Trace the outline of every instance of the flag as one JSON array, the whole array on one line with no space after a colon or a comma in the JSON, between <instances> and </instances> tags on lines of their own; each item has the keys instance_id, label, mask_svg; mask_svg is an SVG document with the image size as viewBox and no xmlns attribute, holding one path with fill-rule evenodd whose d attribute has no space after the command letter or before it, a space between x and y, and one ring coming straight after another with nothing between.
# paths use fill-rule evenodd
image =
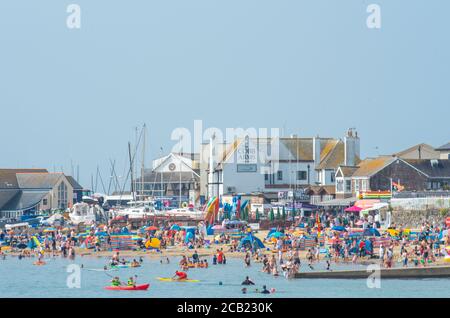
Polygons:
<instances>
[{"instance_id":1,"label":"flag","mask_svg":"<svg viewBox=\"0 0 450 318\"><path fill-rule=\"evenodd\" d=\"M403 186L399 184L401 183L398 183L392 182L392 191L396 191L400 192L404 190L406 188Z\"/></svg>"},{"instance_id":2,"label":"flag","mask_svg":"<svg viewBox=\"0 0 450 318\"><path fill-rule=\"evenodd\" d=\"M320 237L321 233L321 223L318 211L316 214L316 223L318 231L318 237Z\"/></svg>"}]
</instances>

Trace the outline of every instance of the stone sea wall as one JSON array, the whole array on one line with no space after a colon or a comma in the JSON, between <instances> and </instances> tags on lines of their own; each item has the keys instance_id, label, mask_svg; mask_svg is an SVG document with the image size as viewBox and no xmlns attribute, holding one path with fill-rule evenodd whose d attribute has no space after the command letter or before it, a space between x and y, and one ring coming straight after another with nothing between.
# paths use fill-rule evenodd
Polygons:
<instances>
[{"instance_id":1,"label":"stone sea wall","mask_svg":"<svg viewBox=\"0 0 450 318\"><path fill-rule=\"evenodd\" d=\"M421 224L425 221L438 225L442 222L444 217L441 214L442 209L450 209L450 198L445 197L443 198L421 198L399 199L392 199L390 204L392 208L391 222L397 225L403 224L402 225L414 228L420 227Z\"/></svg>"}]
</instances>

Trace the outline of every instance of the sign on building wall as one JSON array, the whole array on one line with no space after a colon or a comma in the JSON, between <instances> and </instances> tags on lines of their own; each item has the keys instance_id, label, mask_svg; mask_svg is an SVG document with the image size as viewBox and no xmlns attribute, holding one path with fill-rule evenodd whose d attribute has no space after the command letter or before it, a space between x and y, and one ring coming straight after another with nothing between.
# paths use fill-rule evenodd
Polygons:
<instances>
[{"instance_id":1,"label":"sign on building wall","mask_svg":"<svg viewBox=\"0 0 450 318\"><path fill-rule=\"evenodd\" d=\"M242 173L257 173L257 149L256 145L250 142L249 136L246 136L243 143L240 146L237 151L237 172Z\"/></svg>"}]
</instances>

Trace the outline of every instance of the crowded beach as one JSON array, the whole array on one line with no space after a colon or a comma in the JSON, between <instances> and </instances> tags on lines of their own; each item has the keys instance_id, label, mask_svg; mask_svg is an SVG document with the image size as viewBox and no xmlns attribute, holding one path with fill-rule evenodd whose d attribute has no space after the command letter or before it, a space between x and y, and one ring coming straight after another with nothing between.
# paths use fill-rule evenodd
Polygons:
<instances>
[{"instance_id":1,"label":"crowded beach","mask_svg":"<svg viewBox=\"0 0 450 318\"><path fill-rule=\"evenodd\" d=\"M163 281L201 281L201 274L197 274L194 280L189 275L190 269L199 268L206 270L212 266L226 265L228 258L241 259L244 267L254 266L268 275L290 279L300 272L319 270L332 271L337 264L378 264L383 268L416 268L450 264L450 218L444 218L438 223L424 220L420 227L414 229L392 224L389 228L381 229L379 217L373 213L359 215L350 211L338 213L320 211L312 212L309 217L290 215L284 211L269 211L266 229L259 227L263 223L260 215L250 215L244 210L236 211L231 215L219 210L212 199L204 208L204 218L195 225L184 225L180 222L154 217L146 217L130 219L126 216L116 216L104 224L95 221L90 224L79 224L75 226L64 220L57 227L31 227L22 223L0 231L0 259L14 258L44 269L48 259L58 257L75 260L80 257L100 257L105 259L104 270L139 267L148 258L160 260L161 264L175 262L179 264L179 270L173 273L173 277L156 278ZM144 288L136 285L132 278L114 276L108 289L127 288ZM255 284L250 277L242 277L243 293L247 292L247 286ZM271 292L265 286L261 292Z\"/></svg>"}]
</instances>

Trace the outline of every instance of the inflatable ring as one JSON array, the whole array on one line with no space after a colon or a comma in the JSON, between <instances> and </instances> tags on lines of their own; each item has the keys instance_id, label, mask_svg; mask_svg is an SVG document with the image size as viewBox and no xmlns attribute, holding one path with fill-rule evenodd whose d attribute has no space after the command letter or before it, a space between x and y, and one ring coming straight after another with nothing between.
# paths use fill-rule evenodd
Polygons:
<instances>
[{"instance_id":1,"label":"inflatable ring","mask_svg":"<svg viewBox=\"0 0 450 318\"><path fill-rule=\"evenodd\" d=\"M189 206L187 202L183 202L182 204L182 208L187 208Z\"/></svg>"}]
</instances>

